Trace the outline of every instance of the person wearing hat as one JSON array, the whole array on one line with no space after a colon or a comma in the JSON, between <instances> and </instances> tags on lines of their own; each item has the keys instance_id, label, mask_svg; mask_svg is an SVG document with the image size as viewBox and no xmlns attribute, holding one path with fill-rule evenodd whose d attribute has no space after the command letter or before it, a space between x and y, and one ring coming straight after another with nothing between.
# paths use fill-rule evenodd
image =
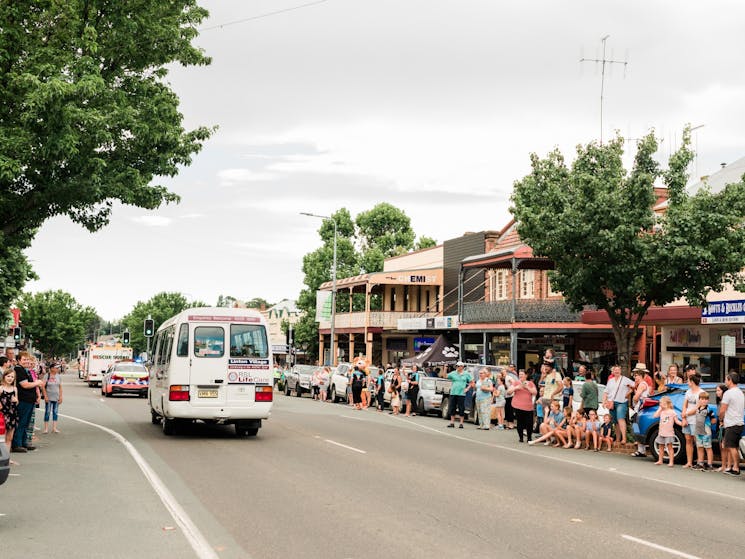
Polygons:
<instances>
[{"instance_id":1,"label":"person wearing hat","mask_svg":"<svg viewBox=\"0 0 745 559\"><path fill-rule=\"evenodd\" d=\"M643 374L643 380L647 385L649 389L649 396L654 395L654 389L655 385L649 370L644 362L638 362L632 371L632 376L637 371L641 371Z\"/></svg>"},{"instance_id":2,"label":"person wearing hat","mask_svg":"<svg viewBox=\"0 0 745 559\"><path fill-rule=\"evenodd\" d=\"M454 429L455 418L459 417L460 421L459 428L463 428L463 424L465 413L465 393L467 389L474 385L474 380L470 373L464 371L465 363L459 361L456 365L456 370L448 374L447 378L452 381L450 392L449 406L450 416L450 424L446 427Z\"/></svg>"},{"instance_id":3,"label":"person wearing hat","mask_svg":"<svg viewBox=\"0 0 745 559\"><path fill-rule=\"evenodd\" d=\"M635 385L632 396L632 400L633 418L639 411L643 403L644 399L651 395L651 386L645 378L649 376L645 364L640 362L636 365L632 371ZM637 450L630 456L637 457L645 457L647 453L647 446L640 438L637 441Z\"/></svg>"}]
</instances>

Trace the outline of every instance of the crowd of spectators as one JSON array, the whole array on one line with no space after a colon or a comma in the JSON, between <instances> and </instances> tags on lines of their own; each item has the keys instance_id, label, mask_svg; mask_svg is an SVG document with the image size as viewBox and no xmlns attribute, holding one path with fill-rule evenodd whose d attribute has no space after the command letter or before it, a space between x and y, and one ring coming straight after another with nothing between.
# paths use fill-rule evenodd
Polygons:
<instances>
[{"instance_id":1,"label":"crowd of spectators","mask_svg":"<svg viewBox=\"0 0 745 559\"><path fill-rule=\"evenodd\" d=\"M58 363L42 364L31 354L22 350L17 356L14 348L7 348L4 355L0 356L0 372L2 379L0 386L0 412L4 417L6 429L5 444L13 454L38 450L34 443L38 440L35 431L42 429L36 427L36 409L40 407L41 401L45 403L43 434L60 432L58 428L58 409L63 400L63 388L60 375L62 366ZM17 461L11 459L11 465L19 466Z\"/></svg>"}]
</instances>

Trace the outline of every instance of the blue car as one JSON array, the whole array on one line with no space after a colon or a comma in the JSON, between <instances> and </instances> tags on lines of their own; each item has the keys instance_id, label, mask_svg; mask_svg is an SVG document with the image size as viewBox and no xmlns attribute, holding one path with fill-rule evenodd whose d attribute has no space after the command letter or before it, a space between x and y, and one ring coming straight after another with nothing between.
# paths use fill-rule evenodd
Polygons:
<instances>
[{"instance_id":1,"label":"blue car","mask_svg":"<svg viewBox=\"0 0 745 559\"><path fill-rule=\"evenodd\" d=\"M653 416L658 409L660 397L669 396L679 420L681 417L685 392L689 389L688 384L670 384L665 386L665 390L645 399L640 410L633 419L632 427L635 437L639 440L648 445L654 459L659 460L658 451L654 442L657 436L659 428L659 418ZM675 424L675 442L673 443L674 459L676 463L685 463L686 459L685 448L685 438L680 427ZM701 383L700 387L710 395L710 402L717 402L716 391L717 383ZM712 425L712 437L713 445L716 449L718 445L718 422ZM717 417L717 404L709 403L709 408ZM738 386L745 392L745 385Z\"/></svg>"}]
</instances>

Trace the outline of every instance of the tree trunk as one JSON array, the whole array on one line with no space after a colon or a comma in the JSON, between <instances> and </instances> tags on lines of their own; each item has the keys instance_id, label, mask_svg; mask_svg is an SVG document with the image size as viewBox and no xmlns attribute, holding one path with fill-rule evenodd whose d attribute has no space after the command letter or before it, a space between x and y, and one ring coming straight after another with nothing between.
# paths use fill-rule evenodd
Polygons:
<instances>
[{"instance_id":1,"label":"tree trunk","mask_svg":"<svg viewBox=\"0 0 745 559\"><path fill-rule=\"evenodd\" d=\"M639 328L630 327L622 324L617 324L611 315L614 336L617 347L618 364L622 367L622 373L629 377L631 370L631 361L633 345Z\"/></svg>"}]
</instances>

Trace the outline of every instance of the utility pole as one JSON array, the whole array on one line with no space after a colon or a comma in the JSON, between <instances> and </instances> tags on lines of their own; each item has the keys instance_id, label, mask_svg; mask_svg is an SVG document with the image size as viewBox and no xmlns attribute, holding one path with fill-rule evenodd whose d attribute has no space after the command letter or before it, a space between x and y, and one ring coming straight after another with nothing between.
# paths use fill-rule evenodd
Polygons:
<instances>
[{"instance_id":1,"label":"utility pole","mask_svg":"<svg viewBox=\"0 0 745 559\"><path fill-rule=\"evenodd\" d=\"M610 35L607 34L601 38L602 44L602 57L593 59L582 57L578 62L593 62L601 65L601 78L600 101L600 144L603 145L603 115L604 93L604 84L606 65L621 64L624 66L624 77L628 61L623 59L623 61L606 58L606 42Z\"/></svg>"},{"instance_id":2,"label":"utility pole","mask_svg":"<svg viewBox=\"0 0 745 559\"><path fill-rule=\"evenodd\" d=\"M288 351L289 355L289 363L290 367L294 366L294 354L293 347L294 343L293 338L293 327L291 321L289 324Z\"/></svg>"}]
</instances>

